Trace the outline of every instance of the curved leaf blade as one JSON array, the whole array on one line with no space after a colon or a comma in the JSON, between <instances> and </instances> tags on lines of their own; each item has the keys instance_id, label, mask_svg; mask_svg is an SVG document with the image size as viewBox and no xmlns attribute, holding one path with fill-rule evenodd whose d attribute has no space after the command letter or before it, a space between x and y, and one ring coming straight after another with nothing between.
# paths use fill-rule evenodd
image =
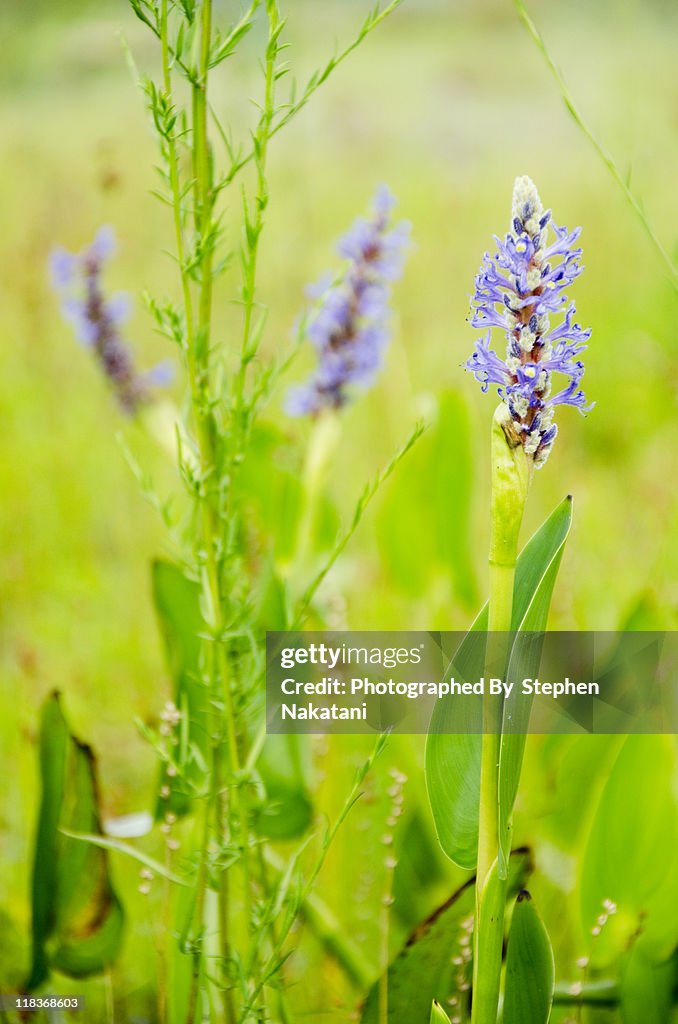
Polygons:
<instances>
[{"instance_id":1,"label":"curved leaf blade","mask_svg":"<svg viewBox=\"0 0 678 1024\"><path fill-rule=\"evenodd\" d=\"M537 676L544 642L541 636L546 628L552 596L572 520L572 502L568 497L544 524L548 528L542 537L536 536L525 551L530 562L530 574L534 590L517 625L509 660L507 675L513 681ZM515 685L511 694L504 702L499 764L499 801L500 873L504 872L510 848L511 834L511 818L517 794L533 697L523 694L520 686ZM526 599L528 592L525 588L523 594Z\"/></svg>"},{"instance_id":2,"label":"curved leaf blade","mask_svg":"<svg viewBox=\"0 0 678 1024\"><path fill-rule=\"evenodd\" d=\"M431 1011L429 1024L450 1024L449 1018L439 1003L434 999L431 1006Z\"/></svg>"},{"instance_id":3,"label":"curved leaf blade","mask_svg":"<svg viewBox=\"0 0 678 1024\"><path fill-rule=\"evenodd\" d=\"M603 901L610 901L617 906L596 940L592 950L594 961L604 963L613 959L634 939L646 955L656 960L666 959L678 943L678 921L674 910L678 885L675 850L678 843L678 809L675 791L676 754L673 738L668 735L626 736L601 794L582 860L579 886L582 928L588 933L604 909Z\"/></svg>"},{"instance_id":4,"label":"curved leaf blade","mask_svg":"<svg viewBox=\"0 0 678 1024\"><path fill-rule=\"evenodd\" d=\"M555 967L551 943L545 928L532 903L529 893L523 891L519 896L514 910L508 942L503 1017L503 1024L547 1024L551 1011L555 979Z\"/></svg>"},{"instance_id":5,"label":"curved leaf blade","mask_svg":"<svg viewBox=\"0 0 678 1024\"><path fill-rule=\"evenodd\" d=\"M416 1021L425 1021L430 1014L432 1001L437 1000L443 1006L452 995L461 1003L468 1000L468 988L460 990L459 981L470 987L472 968L470 957L463 950L470 950L475 907L475 880L471 879L444 904L416 928L401 951L388 968L388 1024L412 1024ZM507 899L513 899L525 884L533 868L530 850L523 848L512 853L508 882L501 883ZM379 1024L379 979L369 992L361 1018L361 1024ZM458 955L464 961L460 966L450 967L450 958Z\"/></svg>"},{"instance_id":6,"label":"curved leaf blade","mask_svg":"<svg viewBox=\"0 0 678 1024\"><path fill-rule=\"evenodd\" d=\"M426 778L428 794L439 842L446 855L461 867L472 869L476 864L482 739L480 727L474 734L469 721L459 721L459 705L454 699L444 698L436 702L426 748ZM528 628L526 624L543 621L545 625L555 577L571 522L572 502L569 495L551 514L528 542L517 560L514 590L512 629ZM489 623L486 604L476 619L454 658L454 665L477 679L483 673L485 661L485 634ZM510 750L510 743L505 753L504 784L507 790L506 803L516 783L516 767L522 759L522 750Z\"/></svg>"},{"instance_id":7,"label":"curved leaf blade","mask_svg":"<svg viewBox=\"0 0 678 1024\"><path fill-rule=\"evenodd\" d=\"M101 829L94 757L91 750L71 735L61 708L58 694L51 694L43 709L40 737L40 759L42 782L42 795L35 851L33 879L33 963L27 987L30 991L45 981L51 967L77 978L101 972L115 960L121 944L124 924L123 909L111 882L106 851L73 839L63 830L97 832Z\"/></svg>"},{"instance_id":8,"label":"curved leaf blade","mask_svg":"<svg viewBox=\"0 0 678 1024\"><path fill-rule=\"evenodd\" d=\"M201 677L201 635L206 628L200 609L200 586L186 576L179 567L169 562L157 560L152 565L152 586L154 603L165 645L168 665L174 684L173 702L181 711L186 724L185 736L181 743L182 773L171 777L167 773L167 765L163 765L160 775L159 788L169 789L170 795L166 800L158 797L155 810L156 818L160 819L169 811L177 815L185 815L192 809L194 789L201 788L204 781L204 765L209 763L209 692Z\"/></svg>"}]
</instances>

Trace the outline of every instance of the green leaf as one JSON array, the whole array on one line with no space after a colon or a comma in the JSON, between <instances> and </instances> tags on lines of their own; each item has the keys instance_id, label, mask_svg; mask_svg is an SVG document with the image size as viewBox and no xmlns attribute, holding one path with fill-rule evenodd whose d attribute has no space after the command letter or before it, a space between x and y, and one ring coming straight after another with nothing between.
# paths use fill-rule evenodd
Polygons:
<instances>
[{"instance_id":1,"label":"green leaf","mask_svg":"<svg viewBox=\"0 0 678 1024\"><path fill-rule=\"evenodd\" d=\"M518 897L513 914L508 942L503 1017L503 1024L547 1024L550 1016L555 980L555 970L553 952L547 932L532 903L529 893L523 891Z\"/></svg>"},{"instance_id":2,"label":"green leaf","mask_svg":"<svg viewBox=\"0 0 678 1024\"><path fill-rule=\"evenodd\" d=\"M32 894L33 961L27 989L35 989L45 981L52 967L75 978L101 972L115 960L121 944L124 920L122 908L109 878L107 852L71 838L60 831L100 832L100 827L94 758L90 749L72 736L62 712L58 694L52 694L43 707L40 735L40 767L42 790L34 859Z\"/></svg>"},{"instance_id":3,"label":"green leaf","mask_svg":"<svg viewBox=\"0 0 678 1024\"><path fill-rule=\"evenodd\" d=\"M678 844L678 816L675 791L676 753L672 736L628 736L624 741L601 795L582 861L580 884L582 926L589 935L603 909L603 900L609 900L616 904L616 913L610 915L599 936L592 945L592 955L597 963L606 963L614 959L633 937L648 957L658 960L668 957L678 942L678 918L675 913L678 885L675 851Z\"/></svg>"},{"instance_id":4,"label":"green leaf","mask_svg":"<svg viewBox=\"0 0 678 1024\"><path fill-rule=\"evenodd\" d=\"M393 877L392 894L394 900L393 911L403 926L410 929L419 921L422 913L422 906L426 906L428 893L434 887L438 888L448 873L448 866L434 834L430 816L420 807L415 806L398 827L396 855L397 861Z\"/></svg>"},{"instance_id":5,"label":"green leaf","mask_svg":"<svg viewBox=\"0 0 678 1024\"><path fill-rule=\"evenodd\" d=\"M470 950L475 907L475 882L472 878L428 918L417 927L388 969L388 1024L412 1024L429 1016L433 999L446 1006L448 998L458 998L460 1007L468 1003L468 989L459 990L459 980L470 987L472 964L463 954L463 950ZM529 850L522 849L514 852L511 858L508 882L502 883L508 899L513 899L524 886L533 868ZM362 1013L361 1024L379 1024L379 981L376 981L369 993ZM462 957L465 963L451 967L451 957Z\"/></svg>"},{"instance_id":6,"label":"green leaf","mask_svg":"<svg viewBox=\"0 0 678 1024\"><path fill-rule=\"evenodd\" d=\"M254 820L259 833L271 839L292 839L303 835L310 826L313 816L313 807L307 782L308 770L309 738L303 735L268 735L255 767L265 787L265 796L254 809Z\"/></svg>"},{"instance_id":7,"label":"green leaf","mask_svg":"<svg viewBox=\"0 0 678 1024\"><path fill-rule=\"evenodd\" d=\"M503 947L505 906L508 898L506 878L500 876L497 859L495 860L485 880L480 900L477 943L477 953L480 970L476 976L473 994L474 1018L481 1022L495 1021L498 1010Z\"/></svg>"},{"instance_id":8,"label":"green leaf","mask_svg":"<svg viewBox=\"0 0 678 1024\"><path fill-rule=\"evenodd\" d=\"M430 491L434 515L434 529L441 563L452 575L456 592L466 606L474 607L482 595L478 590L473 557L473 531L475 526L472 516L472 496L475 473L472 419L466 402L458 392L448 391L440 395L438 420L433 437L433 457L430 481ZM416 504L421 509L421 501Z\"/></svg>"},{"instance_id":9,"label":"green leaf","mask_svg":"<svg viewBox=\"0 0 678 1024\"><path fill-rule=\"evenodd\" d=\"M442 573L451 578L456 596L467 606L472 607L478 602L478 590L473 559L471 504L473 477L472 429L467 404L457 391L446 391L440 396L436 419L427 436L422 439L389 487L378 514L378 541L385 568L398 586L410 594L419 596L428 586L436 586ZM420 479L427 481L427 501L422 503L417 483ZM449 458L449 451L454 451L455 457Z\"/></svg>"},{"instance_id":10,"label":"green leaf","mask_svg":"<svg viewBox=\"0 0 678 1024\"><path fill-rule=\"evenodd\" d=\"M159 785L169 787L170 797L165 800L158 797L155 816L161 818L169 811L181 816L191 810L194 788L200 788L204 779L204 765L209 763L209 692L202 679L201 668L201 636L206 628L200 609L200 585L185 576L179 567L171 563L159 560L152 565L152 582L154 602L165 644L169 668L174 682L173 700L177 708L182 712L185 732L179 751L182 764L182 773L173 777L168 777L166 764L162 767Z\"/></svg>"},{"instance_id":11,"label":"green leaf","mask_svg":"<svg viewBox=\"0 0 678 1024\"><path fill-rule=\"evenodd\" d=\"M473 869L477 859L480 771L482 739L479 723L473 733L473 722L462 716L466 705L455 697L436 701L426 748L426 779L429 798L440 844L449 858L462 867ZM571 500L568 496L554 511L525 546L517 561L514 589L512 629L544 627L554 581L571 521ZM478 616L453 659L454 669L467 678L478 678L483 674L485 662L485 634L488 623L487 604ZM506 808L517 784L523 748L511 741L506 748L500 783L506 791L504 801ZM478 711L478 701L473 706Z\"/></svg>"},{"instance_id":12,"label":"green leaf","mask_svg":"<svg viewBox=\"0 0 678 1024\"><path fill-rule=\"evenodd\" d=\"M671 1019L671 1011L674 987L678 978L678 960L676 955L667 961L659 964L650 960L636 942L631 948L622 966L621 994L620 1003L622 1024L664 1024Z\"/></svg>"},{"instance_id":13,"label":"green leaf","mask_svg":"<svg viewBox=\"0 0 678 1024\"><path fill-rule=\"evenodd\" d=\"M431 1012L429 1022L429 1024L450 1024L449 1018L443 1009L437 1001L433 1000L431 1007Z\"/></svg>"},{"instance_id":14,"label":"green leaf","mask_svg":"<svg viewBox=\"0 0 678 1024\"><path fill-rule=\"evenodd\" d=\"M526 607L518 622L514 613L514 627L517 631L513 641L507 673L509 680L514 681L537 677L543 646L542 632L546 629L552 596L565 545L571 524L572 504L569 498L547 520L542 529L528 545L524 552L531 564L532 595L527 599L528 589L523 590ZM503 874L510 849L511 837L511 818L519 784L527 731L533 700L532 695L523 695L520 685L514 685L512 693L504 702L499 764L499 825L500 847L499 870Z\"/></svg>"}]
</instances>

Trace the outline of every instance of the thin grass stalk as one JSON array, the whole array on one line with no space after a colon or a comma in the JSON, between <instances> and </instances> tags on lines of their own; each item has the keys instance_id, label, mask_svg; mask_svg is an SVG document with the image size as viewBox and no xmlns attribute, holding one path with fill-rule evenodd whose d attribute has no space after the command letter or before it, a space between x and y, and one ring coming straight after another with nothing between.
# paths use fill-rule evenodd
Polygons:
<instances>
[{"instance_id":1,"label":"thin grass stalk","mask_svg":"<svg viewBox=\"0 0 678 1024\"><path fill-rule=\"evenodd\" d=\"M592 145L637 217L660 258L668 271L673 288L678 291L678 268L656 234L639 198L635 194L610 153L597 137L580 112L560 70L554 60L540 31L528 12L523 0L512 0L520 19L542 55L555 81L566 109L576 124Z\"/></svg>"}]
</instances>

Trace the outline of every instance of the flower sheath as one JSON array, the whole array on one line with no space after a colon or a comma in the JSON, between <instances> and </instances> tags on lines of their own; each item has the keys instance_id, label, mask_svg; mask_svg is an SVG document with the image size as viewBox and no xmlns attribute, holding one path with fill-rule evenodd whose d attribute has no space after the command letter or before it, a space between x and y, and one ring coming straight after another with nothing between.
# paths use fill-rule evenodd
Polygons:
<instances>
[{"instance_id":1,"label":"flower sheath","mask_svg":"<svg viewBox=\"0 0 678 1024\"><path fill-rule=\"evenodd\" d=\"M486 253L475 283L471 325L487 332L476 344L475 351L465 365L486 392L492 383L508 407L516 439L537 468L542 466L550 453L558 428L553 421L556 405L571 405L584 412L590 408L579 385L585 369L580 357L592 332L574 321L575 303L568 303L565 290L581 272L581 249L574 246L581 229L571 231L552 222L550 211L544 212L537 190L530 178L525 176L515 179L511 228L503 242L495 235L498 251L492 258ZM500 327L508 339L506 357L503 361L490 347L492 327ZM552 395L552 377L554 373L567 378L561 390ZM565 314L557 327L551 327L551 315ZM547 245L549 225L554 229L555 241Z\"/></svg>"}]
</instances>

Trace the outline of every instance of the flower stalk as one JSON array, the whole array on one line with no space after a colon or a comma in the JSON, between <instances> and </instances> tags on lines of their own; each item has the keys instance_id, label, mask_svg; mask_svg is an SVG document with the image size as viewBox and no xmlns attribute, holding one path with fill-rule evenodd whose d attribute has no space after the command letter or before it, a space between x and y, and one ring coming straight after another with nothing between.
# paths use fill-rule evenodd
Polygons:
<instances>
[{"instance_id":1,"label":"flower stalk","mask_svg":"<svg viewBox=\"0 0 678 1024\"><path fill-rule=\"evenodd\" d=\"M558 405L571 405L583 412L590 408L579 385L585 369L580 357L591 333L574 321L575 303L567 303L565 289L581 273L580 250L574 244L580 232L552 224L550 211L545 212L534 183L525 175L516 179L513 195L511 227L492 258L486 253L476 281L472 325L486 332L466 365L485 391L494 384L502 401L494 414L491 444L491 510L489 560L489 605L486 674L504 677L509 663L512 630L521 624L513 622L514 583L520 530L533 471L545 465L558 431L553 416ZM499 1003L507 880L500 833L500 798L499 777L502 748L503 699L499 696L485 695L483 713L474 942L472 1024L496 1024ZM492 328L499 327L506 336L506 355L503 360L490 348ZM563 387L553 395L553 382L558 376L566 378ZM551 325L551 315L565 314L556 327ZM547 235L551 224L557 239L549 245Z\"/></svg>"}]
</instances>

